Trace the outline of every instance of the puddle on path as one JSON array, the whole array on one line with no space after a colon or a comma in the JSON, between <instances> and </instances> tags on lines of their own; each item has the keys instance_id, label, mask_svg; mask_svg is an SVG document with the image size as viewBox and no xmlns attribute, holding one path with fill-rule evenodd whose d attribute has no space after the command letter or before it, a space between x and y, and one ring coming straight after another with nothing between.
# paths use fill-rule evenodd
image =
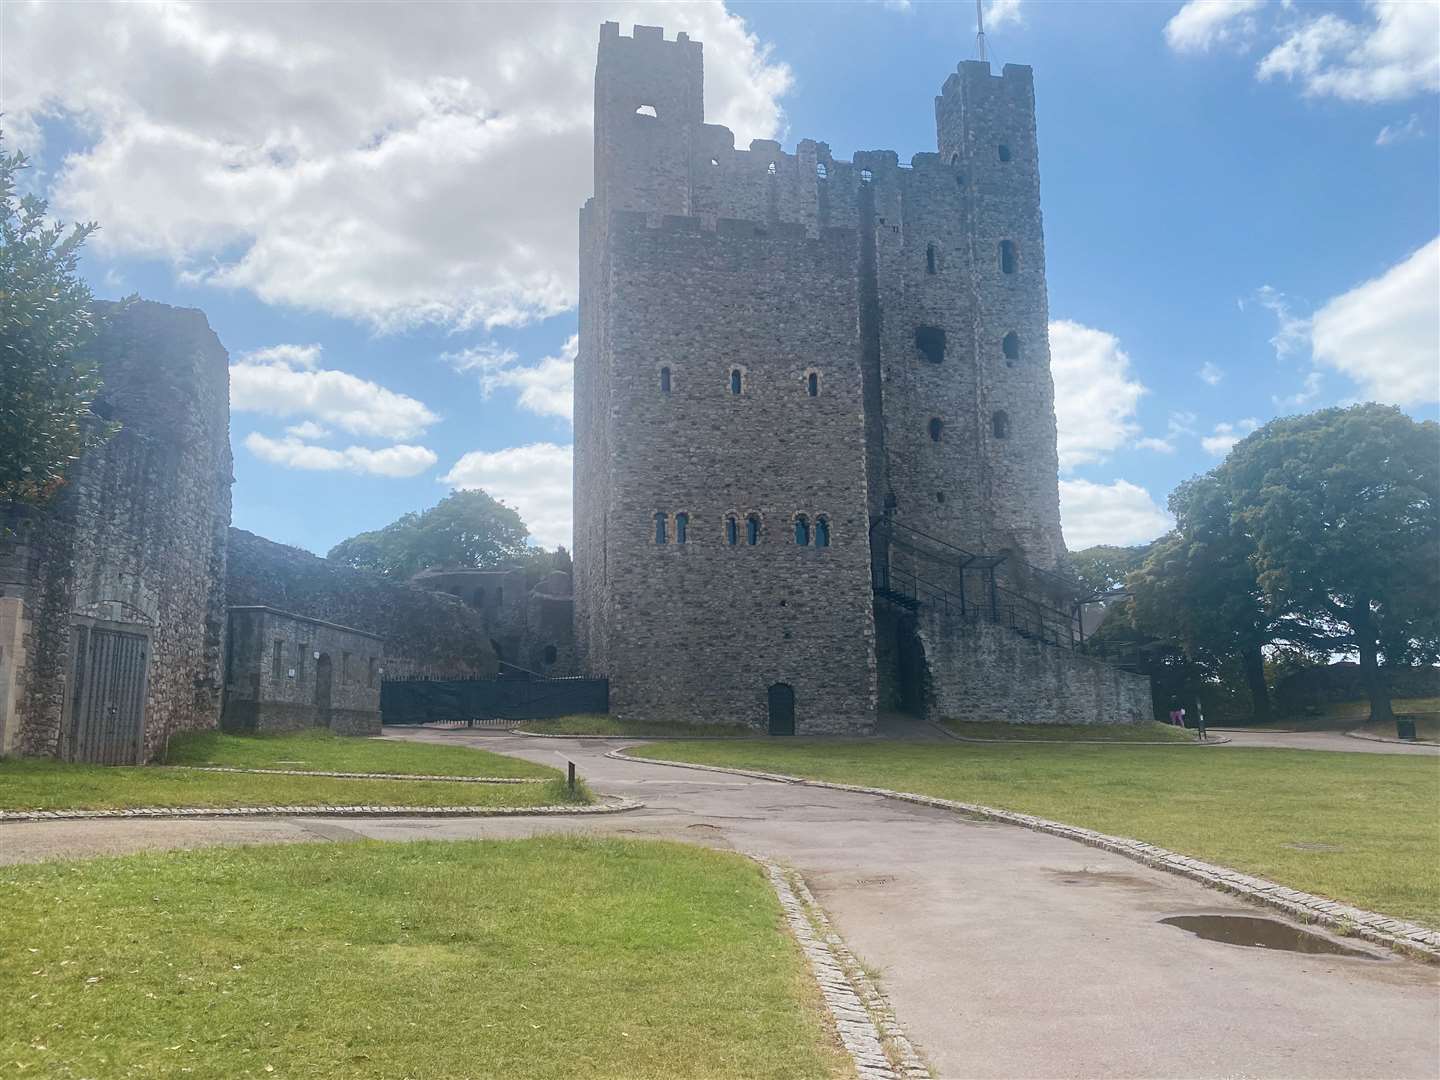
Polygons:
<instances>
[{"instance_id":1,"label":"puddle on path","mask_svg":"<svg viewBox=\"0 0 1440 1080\"><path fill-rule=\"evenodd\" d=\"M1198 915L1171 917L1159 920L1162 924L1174 926L1188 931L1203 939L1244 946L1309 954L1327 954L1374 960L1383 959L1375 954L1342 945L1316 934L1277 920L1255 916Z\"/></svg>"},{"instance_id":2,"label":"puddle on path","mask_svg":"<svg viewBox=\"0 0 1440 1080\"><path fill-rule=\"evenodd\" d=\"M1048 871L1060 884L1086 886L1111 885L1139 889L1153 889L1158 887L1154 882L1142 876L1119 871L1092 870L1088 868L1069 871L1054 869Z\"/></svg>"}]
</instances>

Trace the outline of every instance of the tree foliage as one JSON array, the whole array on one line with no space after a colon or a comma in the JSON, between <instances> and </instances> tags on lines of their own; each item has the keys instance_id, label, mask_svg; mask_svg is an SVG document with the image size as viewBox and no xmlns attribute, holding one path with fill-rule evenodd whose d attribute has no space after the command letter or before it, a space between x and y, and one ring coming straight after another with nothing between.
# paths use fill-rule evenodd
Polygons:
<instances>
[{"instance_id":1,"label":"tree foliage","mask_svg":"<svg viewBox=\"0 0 1440 1080\"><path fill-rule=\"evenodd\" d=\"M402 580L424 569L485 568L524 563L532 557L526 544L528 530L517 512L481 490L457 491L421 513L410 512L382 529L361 533L342 541L329 551L328 559Z\"/></svg>"},{"instance_id":2,"label":"tree foliage","mask_svg":"<svg viewBox=\"0 0 1440 1080\"><path fill-rule=\"evenodd\" d=\"M82 452L104 440L114 429L91 414L90 407L101 386L97 363L84 352L96 332L90 310L91 292L77 272L80 249L97 227L93 222L70 226L47 221L47 203L33 194L16 197L17 176L28 166L23 153L6 154L0 142L0 500L41 503L63 484L67 468Z\"/></svg>"}]
</instances>

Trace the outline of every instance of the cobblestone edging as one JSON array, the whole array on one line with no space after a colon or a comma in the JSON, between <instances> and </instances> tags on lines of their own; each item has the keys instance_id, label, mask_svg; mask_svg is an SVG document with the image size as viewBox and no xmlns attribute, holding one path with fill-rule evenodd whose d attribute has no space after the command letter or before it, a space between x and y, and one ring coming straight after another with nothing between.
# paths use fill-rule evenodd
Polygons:
<instances>
[{"instance_id":1,"label":"cobblestone edging","mask_svg":"<svg viewBox=\"0 0 1440 1080\"><path fill-rule=\"evenodd\" d=\"M205 772L357 779L417 781L435 781L469 783L504 784L548 783L557 778L529 778L383 773L249 768L205 766L166 765L159 768L174 768Z\"/></svg>"},{"instance_id":2,"label":"cobblestone edging","mask_svg":"<svg viewBox=\"0 0 1440 1080\"><path fill-rule=\"evenodd\" d=\"M625 756L622 751L611 751L609 758L746 776L775 781L867 794L956 812L1064 837L1194 880L1202 884L1275 909L1305 922L1315 922L1366 941L1391 947L1432 962L1440 962L1440 930L1347 905L1221 866L1185 856L1132 838L1119 837L1023 813L918 794L726 767Z\"/></svg>"},{"instance_id":3,"label":"cobblestone edging","mask_svg":"<svg viewBox=\"0 0 1440 1080\"><path fill-rule=\"evenodd\" d=\"M630 799L617 799L607 803L581 806L559 805L530 807L418 806L335 806L331 805L216 808L143 808L113 810L0 811L0 824L25 822L119 819L301 817L498 817L614 814L644 808L644 802Z\"/></svg>"},{"instance_id":4,"label":"cobblestone edging","mask_svg":"<svg viewBox=\"0 0 1440 1080\"><path fill-rule=\"evenodd\" d=\"M1377 735L1356 730L1343 732L1345 736L1359 740L1408 746L1430 747L1435 748L1440 747L1440 743L1417 739L1401 739L1397 737L1390 737Z\"/></svg>"},{"instance_id":5,"label":"cobblestone edging","mask_svg":"<svg viewBox=\"0 0 1440 1080\"><path fill-rule=\"evenodd\" d=\"M839 936L832 931L827 916L797 874L793 881L778 864L762 859L757 859L765 868L792 931L804 953L844 1048L853 1060L859 1080L929 1080L931 1074L900 1029L888 1000L865 974Z\"/></svg>"}]
</instances>

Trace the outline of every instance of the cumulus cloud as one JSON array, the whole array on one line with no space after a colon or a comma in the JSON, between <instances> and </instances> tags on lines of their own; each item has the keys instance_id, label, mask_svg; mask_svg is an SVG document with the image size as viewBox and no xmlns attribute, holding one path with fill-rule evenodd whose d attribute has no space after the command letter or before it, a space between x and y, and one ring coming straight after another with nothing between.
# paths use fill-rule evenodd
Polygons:
<instances>
[{"instance_id":1,"label":"cumulus cloud","mask_svg":"<svg viewBox=\"0 0 1440 1080\"><path fill-rule=\"evenodd\" d=\"M1225 373L1220 367L1211 361L1207 361L1197 372L1197 377L1212 387L1217 385L1223 380Z\"/></svg>"},{"instance_id":2,"label":"cumulus cloud","mask_svg":"<svg viewBox=\"0 0 1440 1080\"><path fill-rule=\"evenodd\" d=\"M542 546L571 545L572 521L572 447L544 442L495 451L472 451L463 455L440 481L458 489L481 489L516 509L529 528L532 538Z\"/></svg>"},{"instance_id":3,"label":"cumulus cloud","mask_svg":"<svg viewBox=\"0 0 1440 1080\"><path fill-rule=\"evenodd\" d=\"M164 258L188 281L248 290L263 300L348 317L387 331L420 324L510 326L568 309L576 300L575 215L591 186L592 79L599 22L607 15L622 16L624 33L636 22L685 31L704 43L709 118L734 128L738 145L784 132L780 100L792 76L719 0L676 6L646 0L603 11L585 3L484 5L422 4L5 4L0 11L4 36L26 46L7 50L0 81L7 133L23 150L39 151L42 121L58 117L94 139L60 162L49 197L58 216L106 223L91 245L101 255ZM76 76L75 56L85 57L83 76Z\"/></svg>"},{"instance_id":4,"label":"cumulus cloud","mask_svg":"<svg viewBox=\"0 0 1440 1080\"><path fill-rule=\"evenodd\" d=\"M1017 25L1023 23L1022 0L989 0L985 8L985 25L987 29L997 29L1012 23Z\"/></svg>"},{"instance_id":5,"label":"cumulus cloud","mask_svg":"<svg viewBox=\"0 0 1440 1080\"><path fill-rule=\"evenodd\" d=\"M237 412L255 412L276 417L302 416L360 436L399 439L415 437L440 418L419 401L344 371L319 368L320 346L279 345L240 355L230 368L231 408ZM298 349L304 360L295 360Z\"/></svg>"},{"instance_id":6,"label":"cumulus cloud","mask_svg":"<svg viewBox=\"0 0 1440 1080\"><path fill-rule=\"evenodd\" d=\"M329 437L330 433L328 429L316 422L307 420L295 425L288 426L285 430L286 434L302 440L316 440Z\"/></svg>"},{"instance_id":7,"label":"cumulus cloud","mask_svg":"<svg viewBox=\"0 0 1440 1080\"><path fill-rule=\"evenodd\" d=\"M1298 411L1312 404L1320 394L1323 381L1323 373L1313 369L1305 377L1299 390L1290 395L1272 395L1272 400L1278 409L1289 411Z\"/></svg>"},{"instance_id":8,"label":"cumulus cloud","mask_svg":"<svg viewBox=\"0 0 1440 1080\"><path fill-rule=\"evenodd\" d=\"M1135 446L1140 449L1146 449L1165 454L1175 453L1178 441L1181 437L1195 434L1194 425L1197 419L1193 412L1179 411L1171 413L1168 419L1166 435L1162 437L1148 436L1137 440Z\"/></svg>"},{"instance_id":9,"label":"cumulus cloud","mask_svg":"<svg viewBox=\"0 0 1440 1080\"><path fill-rule=\"evenodd\" d=\"M558 355L544 357L533 365L518 365L519 356L512 350L504 349L492 343L453 353L441 354L458 372L478 371L483 394L488 398L498 389L517 390L519 407L537 415L560 417L568 421L573 418L573 384L575 359L578 354L578 335L572 335L562 346Z\"/></svg>"},{"instance_id":10,"label":"cumulus cloud","mask_svg":"<svg viewBox=\"0 0 1440 1080\"><path fill-rule=\"evenodd\" d=\"M1139 430L1134 420L1136 405L1147 389L1130 375L1130 360L1115 335L1068 320L1051 321L1049 328L1058 430L1059 461L1062 471L1104 460L1107 454L1126 445Z\"/></svg>"},{"instance_id":11,"label":"cumulus cloud","mask_svg":"<svg viewBox=\"0 0 1440 1080\"><path fill-rule=\"evenodd\" d=\"M1311 345L1315 363L1340 371L1360 384L1364 397L1404 406L1440 401L1440 371L1436 371L1440 350L1440 317L1436 317L1440 294L1440 236L1379 276L1327 302L1311 317Z\"/></svg>"},{"instance_id":12,"label":"cumulus cloud","mask_svg":"<svg viewBox=\"0 0 1440 1080\"><path fill-rule=\"evenodd\" d=\"M1299 84L1307 96L1330 96L1343 100L1370 103L1401 100L1440 89L1440 5L1428 0L1417 2L1387 2L1372 0L1366 5L1368 21L1357 24L1330 12L1304 16L1284 29L1285 38L1264 57L1257 68L1258 79L1282 78Z\"/></svg>"},{"instance_id":13,"label":"cumulus cloud","mask_svg":"<svg viewBox=\"0 0 1440 1080\"><path fill-rule=\"evenodd\" d=\"M1382 147L1421 138L1426 134L1422 128L1419 115L1412 113L1404 124L1384 125L1376 137L1375 144Z\"/></svg>"},{"instance_id":14,"label":"cumulus cloud","mask_svg":"<svg viewBox=\"0 0 1440 1080\"><path fill-rule=\"evenodd\" d=\"M244 445L261 460L288 468L319 471L346 471L395 478L412 477L427 470L437 462L437 455L426 447L402 444L375 449L353 446L340 450L312 445L292 435L278 440L253 431L244 439Z\"/></svg>"},{"instance_id":15,"label":"cumulus cloud","mask_svg":"<svg viewBox=\"0 0 1440 1080\"><path fill-rule=\"evenodd\" d=\"M1079 479L1060 480L1060 503L1063 532L1068 549L1076 551L1098 544L1131 545L1148 542L1173 527L1174 519L1141 487L1121 478L1106 484Z\"/></svg>"},{"instance_id":16,"label":"cumulus cloud","mask_svg":"<svg viewBox=\"0 0 1440 1080\"><path fill-rule=\"evenodd\" d=\"M1288 299L1282 292L1267 284L1258 289L1254 297L1260 304L1275 315L1277 322L1277 332L1270 340L1278 359L1286 359L1308 343L1310 334L1310 320L1294 314L1291 310Z\"/></svg>"},{"instance_id":17,"label":"cumulus cloud","mask_svg":"<svg viewBox=\"0 0 1440 1080\"><path fill-rule=\"evenodd\" d=\"M1211 435L1201 437L1201 446L1209 453L1218 457L1224 457L1236 443L1259 427L1259 419L1251 417L1234 422L1220 422L1215 425Z\"/></svg>"},{"instance_id":18,"label":"cumulus cloud","mask_svg":"<svg viewBox=\"0 0 1440 1080\"><path fill-rule=\"evenodd\" d=\"M1254 14L1263 4L1263 0L1189 0L1167 23L1163 32L1168 46L1178 53L1203 53L1220 46L1244 46L1252 40L1256 32Z\"/></svg>"}]
</instances>

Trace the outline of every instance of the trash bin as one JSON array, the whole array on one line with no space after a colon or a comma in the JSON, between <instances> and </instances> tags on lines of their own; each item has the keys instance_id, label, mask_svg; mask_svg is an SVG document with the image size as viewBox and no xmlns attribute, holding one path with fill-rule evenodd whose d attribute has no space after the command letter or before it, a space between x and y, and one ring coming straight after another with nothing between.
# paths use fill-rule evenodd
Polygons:
<instances>
[{"instance_id":1,"label":"trash bin","mask_svg":"<svg viewBox=\"0 0 1440 1080\"><path fill-rule=\"evenodd\" d=\"M1411 740L1416 739L1416 727L1414 719L1405 719L1397 718L1396 723L1397 734L1400 739Z\"/></svg>"}]
</instances>

